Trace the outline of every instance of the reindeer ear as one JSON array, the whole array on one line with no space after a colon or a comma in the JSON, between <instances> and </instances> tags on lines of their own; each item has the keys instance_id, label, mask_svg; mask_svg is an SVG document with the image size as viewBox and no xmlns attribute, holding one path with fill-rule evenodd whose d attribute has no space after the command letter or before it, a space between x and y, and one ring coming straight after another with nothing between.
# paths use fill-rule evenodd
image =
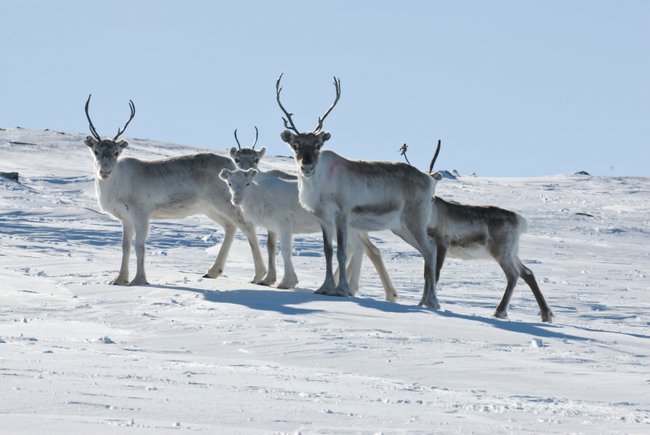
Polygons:
<instances>
[{"instance_id":1,"label":"reindeer ear","mask_svg":"<svg viewBox=\"0 0 650 435\"><path fill-rule=\"evenodd\" d=\"M232 147L230 150L230 157L233 159L235 159L237 151L237 149L236 147Z\"/></svg>"},{"instance_id":2,"label":"reindeer ear","mask_svg":"<svg viewBox=\"0 0 650 435\"><path fill-rule=\"evenodd\" d=\"M319 137L320 137L323 143L327 141L331 138L331 134L328 132L321 132L320 134L319 132Z\"/></svg>"},{"instance_id":3,"label":"reindeer ear","mask_svg":"<svg viewBox=\"0 0 650 435\"><path fill-rule=\"evenodd\" d=\"M248 170L246 174L248 180L252 180L257 175L258 171L252 168Z\"/></svg>"},{"instance_id":4,"label":"reindeer ear","mask_svg":"<svg viewBox=\"0 0 650 435\"><path fill-rule=\"evenodd\" d=\"M443 177L441 173L437 171L436 172L431 174L431 178L432 177L437 181L443 180L442 179Z\"/></svg>"},{"instance_id":5,"label":"reindeer ear","mask_svg":"<svg viewBox=\"0 0 650 435\"><path fill-rule=\"evenodd\" d=\"M89 146L87 147L92 147L98 143L98 142L95 138L91 136L87 136L85 140L84 141L85 145Z\"/></svg>"},{"instance_id":6,"label":"reindeer ear","mask_svg":"<svg viewBox=\"0 0 650 435\"><path fill-rule=\"evenodd\" d=\"M257 153L258 160L259 159L260 159L264 156L266 151L266 147L262 147Z\"/></svg>"},{"instance_id":7,"label":"reindeer ear","mask_svg":"<svg viewBox=\"0 0 650 435\"><path fill-rule=\"evenodd\" d=\"M117 144L120 149L120 151L127 147L128 146L128 142L125 140L121 140L115 143Z\"/></svg>"},{"instance_id":8,"label":"reindeer ear","mask_svg":"<svg viewBox=\"0 0 650 435\"><path fill-rule=\"evenodd\" d=\"M219 175L219 176L222 180L227 181L231 172L227 169L226 168L222 169Z\"/></svg>"},{"instance_id":9,"label":"reindeer ear","mask_svg":"<svg viewBox=\"0 0 650 435\"><path fill-rule=\"evenodd\" d=\"M289 144L291 144L296 136L288 130L285 130L285 131L281 133L281 139L285 142Z\"/></svg>"}]
</instances>

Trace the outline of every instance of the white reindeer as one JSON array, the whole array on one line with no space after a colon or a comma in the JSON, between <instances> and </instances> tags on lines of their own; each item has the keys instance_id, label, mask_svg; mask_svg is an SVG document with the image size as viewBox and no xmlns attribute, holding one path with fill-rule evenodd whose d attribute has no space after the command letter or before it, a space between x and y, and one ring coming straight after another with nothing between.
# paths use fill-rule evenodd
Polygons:
<instances>
[{"instance_id":1,"label":"white reindeer","mask_svg":"<svg viewBox=\"0 0 650 435\"><path fill-rule=\"evenodd\" d=\"M293 234L320 232L320 225L315 216L300 206L297 181L280 178L277 174L271 175L251 168L245 171L240 169L234 171L226 169L221 170L220 176L229 186L232 204L241 207L246 218L258 225L268 229L268 247L269 253L268 272L262 284L271 285L276 279L275 254L277 237L280 237L284 267L284 276L277 288L293 288L299 282L291 260ZM365 247L366 252L379 274L388 301L396 301L397 293L384 266L379 250L369 239L366 232L354 232L350 238L352 249L351 263L348 268L351 272L350 287L353 294L358 290L362 251L361 246Z\"/></svg>"},{"instance_id":2,"label":"white reindeer","mask_svg":"<svg viewBox=\"0 0 650 435\"><path fill-rule=\"evenodd\" d=\"M292 120L292 114L286 111L280 100L282 74L276 82L276 100L287 118L283 118L285 127L294 131L285 130L281 135L282 140L291 145L299 172L299 197L301 205L316 215L320 223L323 234L326 263L326 277L317 293L329 295L346 296L350 295L345 266L347 258L348 227L364 231L373 231L389 229L420 252L425 261L423 294L419 304L435 309L439 308L435 290L435 274L436 252L426 232L431 212L431 203L435 188L435 180L411 166L403 163L369 162L349 160L333 152L320 150L325 142L331 138L330 133L322 131L323 122L340 99L340 81L335 77L336 100L319 120L314 132L300 133ZM335 281L332 266L333 247L331 241L335 231L337 236L337 257L340 272L338 286Z\"/></svg>"},{"instance_id":3,"label":"white reindeer","mask_svg":"<svg viewBox=\"0 0 650 435\"><path fill-rule=\"evenodd\" d=\"M544 297L531 270L524 265L518 256L519 236L527 230L527 222L522 216L509 210L491 206L471 206L446 201L439 197L435 197L432 206L431 218L427 232L434 241L437 249L436 279L439 283L440 272L446 256L462 259L492 259L499 264L506 276L507 284L504 295L494 314L498 318L507 319L507 308L518 279L522 278L532 290L540 309L542 322L552 322L553 314ZM438 141L437 148L429 168L429 174L438 181L443 177L437 172L432 172L442 142ZM403 145L402 154L406 159L406 144Z\"/></svg>"},{"instance_id":4,"label":"white reindeer","mask_svg":"<svg viewBox=\"0 0 650 435\"><path fill-rule=\"evenodd\" d=\"M225 233L224 240L214 263L204 277L215 278L221 274L237 229L241 229L248 239L253 255L255 270L254 281L261 280L266 272L253 225L244 220L239 209L231 204L227 188L217 175L222 168L234 169L235 166L229 158L210 153L203 153L151 161L143 161L132 158L117 159L128 143L118 139L135 115L135 105L130 101L131 115L123 129L118 129L118 134L112 139L101 139L92 123L88 110L90 95L84 107L92 136L88 136L84 141L95 157L95 180L97 198L101 209L121 220L123 231L121 267L118 276L110 282L117 285L147 285L144 263L145 245L150 219L175 219L197 214L205 215L221 225ZM133 280L129 283L129 266L130 244L134 234L137 263L137 271Z\"/></svg>"}]
</instances>

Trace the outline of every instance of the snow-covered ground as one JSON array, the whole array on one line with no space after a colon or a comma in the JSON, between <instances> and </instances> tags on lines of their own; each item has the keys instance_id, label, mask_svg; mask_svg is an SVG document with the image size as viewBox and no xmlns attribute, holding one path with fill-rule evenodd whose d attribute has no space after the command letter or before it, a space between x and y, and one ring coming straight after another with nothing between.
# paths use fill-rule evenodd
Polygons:
<instances>
[{"instance_id":1,"label":"snow-covered ground","mask_svg":"<svg viewBox=\"0 0 650 435\"><path fill-rule=\"evenodd\" d=\"M529 219L529 232L521 239L521 258L533 270L556 317L553 324L541 324L535 299L522 280L516 288L507 321L491 317L506 284L496 263L447 260L438 289L442 310L435 312L417 307L422 288L422 261L413 249L388 232L373 234L400 295L399 303L384 302L382 287L369 262L365 260L360 293L356 298L333 298L313 294L325 274L319 236L296 238L294 263L301 282L297 290L280 290L249 284L254 270L247 242L238 234L223 276L216 280L201 278L212 263L223 232L205 217L153 223L147 249L148 287L106 286L119 270L121 230L118 222L96 211L92 157L83 144L84 134L6 129L0 131L0 172L20 172L20 183L0 178L0 433L168 433L172 430L212 433L371 433L375 432L554 433L650 433L650 179L562 175L525 179L463 177L438 183L438 195L468 204L491 204L517 211ZM124 155L149 159L195 152L194 148L132 138ZM294 170L291 158L268 158L265 166Z\"/></svg>"}]
</instances>

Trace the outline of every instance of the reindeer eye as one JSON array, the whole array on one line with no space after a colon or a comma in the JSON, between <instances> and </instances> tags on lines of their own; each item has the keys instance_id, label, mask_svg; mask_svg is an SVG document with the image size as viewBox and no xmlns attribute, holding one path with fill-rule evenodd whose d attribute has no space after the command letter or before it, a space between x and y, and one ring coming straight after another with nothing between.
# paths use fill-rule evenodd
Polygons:
<instances>
[{"instance_id":1,"label":"reindeer eye","mask_svg":"<svg viewBox=\"0 0 650 435\"><path fill-rule=\"evenodd\" d=\"M250 186L250 183L246 183L246 186Z\"/></svg>"},{"instance_id":2,"label":"reindeer eye","mask_svg":"<svg viewBox=\"0 0 650 435\"><path fill-rule=\"evenodd\" d=\"M100 154L96 151L94 151L94 155L98 157L99 155Z\"/></svg>"},{"instance_id":3,"label":"reindeer eye","mask_svg":"<svg viewBox=\"0 0 650 435\"><path fill-rule=\"evenodd\" d=\"M237 157L235 160L236 163L239 163L240 161L239 157L238 159Z\"/></svg>"},{"instance_id":4,"label":"reindeer eye","mask_svg":"<svg viewBox=\"0 0 650 435\"><path fill-rule=\"evenodd\" d=\"M115 150L114 155L116 158L119 154L119 152L117 151L116 152Z\"/></svg>"},{"instance_id":5,"label":"reindeer eye","mask_svg":"<svg viewBox=\"0 0 650 435\"><path fill-rule=\"evenodd\" d=\"M259 161L259 159L255 159L255 163L258 163Z\"/></svg>"},{"instance_id":6,"label":"reindeer eye","mask_svg":"<svg viewBox=\"0 0 650 435\"><path fill-rule=\"evenodd\" d=\"M230 187L233 185L229 182L228 185Z\"/></svg>"}]
</instances>

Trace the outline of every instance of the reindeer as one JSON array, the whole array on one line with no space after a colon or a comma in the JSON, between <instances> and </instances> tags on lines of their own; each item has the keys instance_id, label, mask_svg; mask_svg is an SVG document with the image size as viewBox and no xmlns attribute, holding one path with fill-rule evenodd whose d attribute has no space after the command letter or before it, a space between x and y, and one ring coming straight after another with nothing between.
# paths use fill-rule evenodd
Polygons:
<instances>
[{"instance_id":1,"label":"reindeer","mask_svg":"<svg viewBox=\"0 0 650 435\"><path fill-rule=\"evenodd\" d=\"M519 240L520 235L527 231L527 222L522 216L509 210L491 206L472 206L450 202L436 196L432 204L432 212L427 232L434 242L437 248L436 281L439 282L440 272L446 256L462 259L487 259L491 258L499 264L506 276L507 284L504 295L493 316L503 319L507 318L508 305L519 277L523 279L532 291L541 311L541 321L552 322L553 314L542 293L531 270L524 265L518 256ZM443 177L437 172L432 172L441 147L440 139L429 168L429 174L438 181ZM405 143L400 151L408 162L406 155L407 148Z\"/></svg>"},{"instance_id":2,"label":"reindeer","mask_svg":"<svg viewBox=\"0 0 650 435\"><path fill-rule=\"evenodd\" d=\"M268 272L261 284L272 285L276 279L275 255L277 236L280 236L285 271L283 279L277 287L286 289L295 287L298 281L291 259L292 247L292 235L296 233L314 233L320 231L320 225L315 216L300 205L297 181L266 174L258 180L260 172L252 168L247 170L238 169L234 171L226 169L221 170L220 176L229 186L232 204L241 207L246 217L256 224L268 229L268 240L267 244L269 253ZM350 238L353 253L348 269L351 274L350 287L353 294L358 290L361 264L361 244L365 247L366 252L379 274L386 296L386 300L393 302L397 299L397 293L384 266L379 250L370 240L366 232L354 232Z\"/></svg>"},{"instance_id":3,"label":"reindeer","mask_svg":"<svg viewBox=\"0 0 650 435\"><path fill-rule=\"evenodd\" d=\"M123 230L121 267L118 276L109 283L117 285L147 285L144 263L145 244L151 219L175 219L197 214L205 215L223 227L225 236L215 262L203 277L216 278L221 274L237 229L241 229L248 239L252 251L255 268L254 281L261 280L266 272L255 231L255 227L244 219L239 209L231 204L227 188L218 177L220 169L234 169L235 166L229 158L210 153L202 153L152 161L143 161L132 158L118 158L128 143L119 139L135 115L135 105L130 101L131 114L123 129L118 129L118 133L113 139L101 139L91 120L88 109L91 96L89 96L84 109L92 136L87 136L84 143L89 147L95 158L95 182L97 198L101 208L121 221ZM133 280L129 282L129 266L130 244L134 234L137 263L137 271Z\"/></svg>"},{"instance_id":4,"label":"reindeer","mask_svg":"<svg viewBox=\"0 0 650 435\"><path fill-rule=\"evenodd\" d=\"M237 145L237 148L233 147L230 150L230 157L238 168L243 170L254 169L258 170L258 166L266 151L266 147L263 147L258 150L254 150L258 140L259 129L255 127L256 136L252 146L247 148L242 148L237 135L237 129L235 129L234 134ZM273 176L289 180L297 180L296 176L280 170L273 169L264 172L264 174Z\"/></svg>"},{"instance_id":5,"label":"reindeer","mask_svg":"<svg viewBox=\"0 0 650 435\"><path fill-rule=\"evenodd\" d=\"M331 134L322 130L324 121L339 101L341 92L340 80L334 78L336 94L334 102L319 120L315 131L302 133L297 129L290 113L285 109L280 100L282 74L276 82L276 98L280 108L287 117L283 119L286 130L280 136L292 148L299 173L298 183L300 204L315 215L319 221L323 235L326 264L325 280L316 293L326 295L351 296L345 269L349 226L363 232L389 229L420 252L425 261L423 294L419 305L437 309L439 305L435 292L435 274L436 252L426 232L431 212L431 203L435 188L435 180L412 166L402 163L371 162L349 160L331 151L321 150L325 142L330 139ZM337 258L339 266L339 281L335 283L332 265L333 250L332 239L335 232L337 237Z\"/></svg>"}]
</instances>

